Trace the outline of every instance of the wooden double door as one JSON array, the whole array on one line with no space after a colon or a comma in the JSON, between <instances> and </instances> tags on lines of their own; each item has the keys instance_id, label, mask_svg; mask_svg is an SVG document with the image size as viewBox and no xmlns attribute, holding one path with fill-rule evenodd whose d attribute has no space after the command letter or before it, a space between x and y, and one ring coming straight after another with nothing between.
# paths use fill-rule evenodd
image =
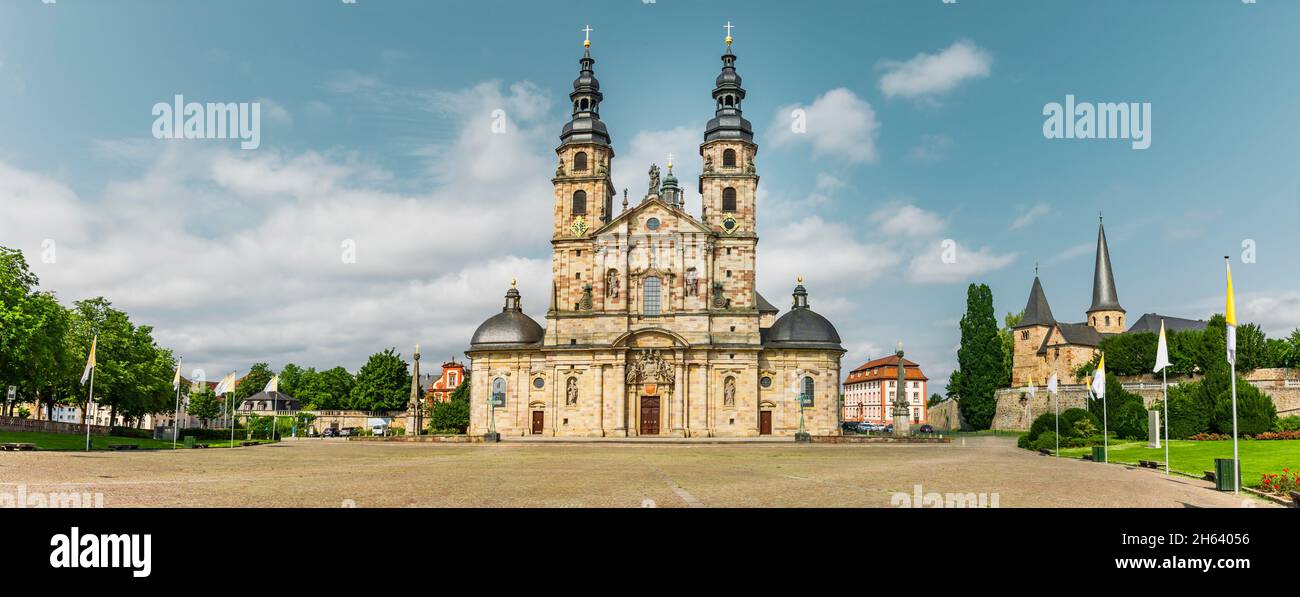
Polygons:
<instances>
[{"instance_id":1,"label":"wooden double door","mask_svg":"<svg viewBox=\"0 0 1300 597\"><path fill-rule=\"evenodd\" d=\"M640 403L640 424L639 435L660 435L660 418L661 412L660 397L656 396L642 396Z\"/></svg>"},{"instance_id":2,"label":"wooden double door","mask_svg":"<svg viewBox=\"0 0 1300 597\"><path fill-rule=\"evenodd\" d=\"M531 432L535 435L541 435L544 431L544 420L545 418L544 411L536 410L538 411L532 411L532 419Z\"/></svg>"},{"instance_id":3,"label":"wooden double door","mask_svg":"<svg viewBox=\"0 0 1300 597\"><path fill-rule=\"evenodd\" d=\"M760 421L759 430L760 435L772 435L772 411L768 410L764 410L759 412L760 416L759 421Z\"/></svg>"}]
</instances>

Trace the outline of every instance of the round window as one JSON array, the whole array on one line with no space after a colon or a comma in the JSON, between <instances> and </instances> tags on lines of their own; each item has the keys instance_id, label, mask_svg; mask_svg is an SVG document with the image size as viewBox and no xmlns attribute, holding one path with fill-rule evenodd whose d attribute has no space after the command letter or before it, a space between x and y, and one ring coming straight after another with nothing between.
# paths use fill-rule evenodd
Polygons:
<instances>
[{"instance_id":1,"label":"round window","mask_svg":"<svg viewBox=\"0 0 1300 597\"><path fill-rule=\"evenodd\" d=\"M765 376L761 378L760 383L761 387L766 388L770 388L772 384L772 378Z\"/></svg>"},{"instance_id":2,"label":"round window","mask_svg":"<svg viewBox=\"0 0 1300 597\"><path fill-rule=\"evenodd\" d=\"M723 224L724 229L729 232L735 229L737 225L736 221L732 217L728 217L724 219Z\"/></svg>"},{"instance_id":3,"label":"round window","mask_svg":"<svg viewBox=\"0 0 1300 597\"><path fill-rule=\"evenodd\" d=\"M647 220L646 227L650 230L657 230L660 226L660 222L658 218L652 217Z\"/></svg>"},{"instance_id":4,"label":"round window","mask_svg":"<svg viewBox=\"0 0 1300 597\"><path fill-rule=\"evenodd\" d=\"M544 387L545 383L543 378L538 377L534 379L533 384L534 388L540 389Z\"/></svg>"}]
</instances>

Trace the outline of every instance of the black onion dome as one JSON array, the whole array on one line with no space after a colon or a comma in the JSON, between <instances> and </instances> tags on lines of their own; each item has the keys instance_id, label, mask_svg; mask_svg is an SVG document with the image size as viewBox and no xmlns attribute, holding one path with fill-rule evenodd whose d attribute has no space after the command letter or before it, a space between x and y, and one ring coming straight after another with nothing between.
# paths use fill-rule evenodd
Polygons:
<instances>
[{"instance_id":1,"label":"black onion dome","mask_svg":"<svg viewBox=\"0 0 1300 597\"><path fill-rule=\"evenodd\" d=\"M520 293L513 286L506 294L505 305L502 312L490 317L476 329L471 340L471 349L504 348L516 348L536 344L543 340L544 330L537 322L523 313L521 308Z\"/></svg>"},{"instance_id":2,"label":"black onion dome","mask_svg":"<svg viewBox=\"0 0 1300 597\"><path fill-rule=\"evenodd\" d=\"M819 314L811 310L808 305L806 289L800 283L794 291L794 303L791 310L777 319L767 333L767 344L777 347L842 349L840 336L831 322Z\"/></svg>"}]
</instances>

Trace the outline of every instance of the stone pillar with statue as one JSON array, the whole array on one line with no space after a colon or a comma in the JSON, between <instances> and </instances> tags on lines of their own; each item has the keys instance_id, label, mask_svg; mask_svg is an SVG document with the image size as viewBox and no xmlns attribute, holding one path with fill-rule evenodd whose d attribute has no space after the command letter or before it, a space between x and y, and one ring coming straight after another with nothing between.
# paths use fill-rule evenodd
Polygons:
<instances>
[{"instance_id":1,"label":"stone pillar with statue","mask_svg":"<svg viewBox=\"0 0 1300 597\"><path fill-rule=\"evenodd\" d=\"M897 385L892 409L893 427L893 435L897 437L905 437L910 435L911 418L910 413L910 405L906 396L906 367L904 359L903 343L899 341L896 347L896 354L898 358L898 370Z\"/></svg>"},{"instance_id":2,"label":"stone pillar with statue","mask_svg":"<svg viewBox=\"0 0 1300 597\"><path fill-rule=\"evenodd\" d=\"M423 426L423 406L420 394L420 379L419 364L420 356L418 343L413 354L412 377L410 396L407 413L406 434L410 436L419 436Z\"/></svg>"}]
</instances>

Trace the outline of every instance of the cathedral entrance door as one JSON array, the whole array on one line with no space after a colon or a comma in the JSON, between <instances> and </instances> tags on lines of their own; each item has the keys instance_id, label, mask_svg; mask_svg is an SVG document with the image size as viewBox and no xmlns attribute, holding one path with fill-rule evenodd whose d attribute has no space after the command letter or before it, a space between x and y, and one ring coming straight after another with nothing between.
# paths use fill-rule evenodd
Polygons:
<instances>
[{"instance_id":1,"label":"cathedral entrance door","mask_svg":"<svg viewBox=\"0 0 1300 597\"><path fill-rule=\"evenodd\" d=\"M544 411L532 411L532 434L539 435L544 432Z\"/></svg>"},{"instance_id":2,"label":"cathedral entrance door","mask_svg":"<svg viewBox=\"0 0 1300 597\"><path fill-rule=\"evenodd\" d=\"M772 435L772 411L760 411L760 430L759 428L760 435Z\"/></svg>"},{"instance_id":3,"label":"cathedral entrance door","mask_svg":"<svg viewBox=\"0 0 1300 597\"><path fill-rule=\"evenodd\" d=\"M657 396L642 396L640 408L640 435L658 435L660 428L660 398Z\"/></svg>"}]
</instances>

